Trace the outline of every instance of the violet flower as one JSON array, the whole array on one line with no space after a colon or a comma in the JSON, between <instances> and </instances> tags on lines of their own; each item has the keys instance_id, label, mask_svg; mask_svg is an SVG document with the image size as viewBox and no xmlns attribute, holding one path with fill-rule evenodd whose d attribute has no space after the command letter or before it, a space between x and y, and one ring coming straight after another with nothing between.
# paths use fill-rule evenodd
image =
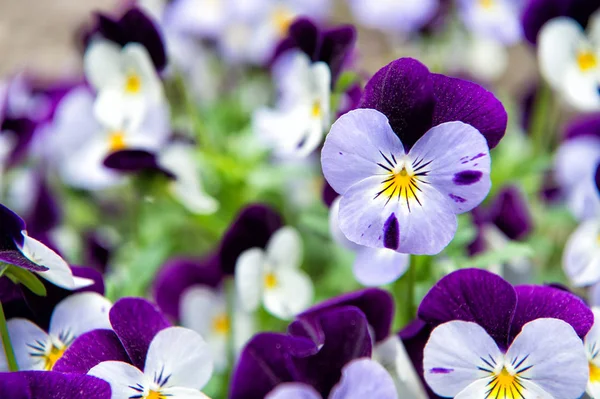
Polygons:
<instances>
[{"instance_id":1,"label":"violet flower","mask_svg":"<svg viewBox=\"0 0 600 399\"><path fill-rule=\"evenodd\" d=\"M109 384L102 380L91 376L83 375L65 374L57 372L31 371L22 371L20 372L0 373L0 392L3 398L18 399L52 399L59 398L82 399L111 399L111 390Z\"/></svg>"},{"instance_id":2,"label":"violet flower","mask_svg":"<svg viewBox=\"0 0 600 399\"><path fill-rule=\"evenodd\" d=\"M570 293L556 288L526 285L514 287L496 275L479 269L465 269L450 274L439 281L424 298L419 308L418 317L435 327L424 350L424 365L425 379L435 393L443 397L496 396L506 391L520 396L539 395L543 397L579 398L587 387L588 363L581 338L587 334L593 323L593 314L583 301Z\"/></svg>"},{"instance_id":3,"label":"violet flower","mask_svg":"<svg viewBox=\"0 0 600 399\"><path fill-rule=\"evenodd\" d=\"M425 254L438 254L451 240L457 228L456 215L472 209L484 199L490 188L489 170L490 166L489 149L494 147L503 136L506 126L506 113L498 100L490 93L473 83L430 73L420 62L410 59L399 59L380 70L368 83L364 92L361 107L342 116L332 127L322 151L322 164L325 177L334 190L342 195L339 217L340 228L348 239L358 244L375 248L388 248L402 253Z\"/></svg>"}]
</instances>

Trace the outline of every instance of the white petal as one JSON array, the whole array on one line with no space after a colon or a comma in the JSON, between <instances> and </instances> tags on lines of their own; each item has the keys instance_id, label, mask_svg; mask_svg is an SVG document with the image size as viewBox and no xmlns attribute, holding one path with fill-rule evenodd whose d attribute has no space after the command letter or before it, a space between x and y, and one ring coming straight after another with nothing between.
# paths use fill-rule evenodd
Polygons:
<instances>
[{"instance_id":1,"label":"white petal","mask_svg":"<svg viewBox=\"0 0 600 399\"><path fill-rule=\"evenodd\" d=\"M116 44L107 40L99 39L95 39L87 48L84 57L84 69L87 80L97 89L101 89L120 82L122 78L121 65L121 48Z\"/></svg>"},{"instance_id":2,"label":"white petal","mask_svg":"<svg viewBox=\"0 0 600 399\"><path fill-rule=\"evenodd\" d=\"M177 387L171 387L173 388L168 388L161 390L161 394L165 397L172 399L210 399L210 398L198 390L196 389Z\"/></svg>"},{"instance_id":3,"label":"white petal","mask_svg":"<svg viewBox=\"0 0 600 399\"><path fill-rule=\"evenodd\" d=\"M594 284L600 281L600 245L599 241L600 233L600 222L594 219L581 224L570 237L565 247L563 255L563 266L566 273L575 286L584 286Z\"/></svg>"},{"instance_id":4,"label":"white petal","mask_svg":"<svg viewBox=\"0 0 600 399\"><path fill-rule=\"evenodd\" d=\"M263 288L264 269L266 260L265 254L263 250L259 248L252 248L243 252L237 259L235 269L235 277L236 291L242 305L246 310L251 311L257 308L261 299Z\"/></svg>"},{"instance_id":5,"label":"white petal","mask_svg":"<svg viewBox=\"0 0 600 399\"><path fill-rule=\"evenodd\" d=\"M388 372L378 363L368 358L354 360L346 365L342 370L342 376L339 383L332 389L329 399L362 399L367 398L390 399L397 399L398 395L392 378Z\"/></svg>"},{"instance_id":6,"label":"white petal","mask_svg":"<svg viewBox=\"0 0 600 399\"><path fill-rule=\"evenodd\" d=\"M141 79L141 85L144 97L148 103L152 104L161 100L162 96L162 84L146 48L142 44L136 43L129 43L123 47L122 53L123 65L126 71L131 71L137 73Z\"/></svg>"},{"instance_id":7,"label":"white petal","mask_svg":"<svg viewBox=\"0 0 600 399\"><path fill-rule=\"evenodd\" d=\"M301 383L289 382L287 383L281 383L264 398L267 399L322 399L320 394L312 387L308 385Z\"/></svg>"},{"instance_id":8,"label":"white petal","mask_svg":"<svg viewBox=\"0 0 600 399\"><path fill-rule=\"evenodd\" d=\"M127 95L120 85L106 87L99 93L94 104L94 116L102 125L107 127L111 130L121 130L125 128L135 128L140 125L145 115L147 105L146 101L142 95Z\"/></svg>"},{"instance_id":9,"label":"white petal","mask_svg":"<svg viewBox=\"0 0 600 399\"><path fill-rule=\"evenodd\" d=\"M208 382L212 375L213 369L213 361L208 346L202 337L192 330L180 327L170 327L159 332L153 339L148 350L144 371L145 376L170 376L166 387L178 387L200 389Z\"/></svg>"},{"instance_id":10,"label":"white petal","mask_svg":"<svg viewBox=\"0 0 600 399\"><path fill-rule=\"evenodd\" d=\"M562 186L564 186L567 191L589 177L591 183L591 178L595 172L599 160L600 162L600 141L597 137L589 136L582 136L567 141L561 144L556 154L554 166L556 180Z\"/></svg>"},{"instance_id":11,"label":"white petal","mask_svg":"<svg viewBox=\"0 0 600 399\"><path fill-rule=\"evenodd\" d=\"M396 334L392 336L380 343L374 348L373 359L377 361L386 368L394 380L399 398L428 399L428 398L418 374L402 342Z\"/></svg>"},{"instance_id":12,"label":"white petal","mask_svg":"<svg viewBox=\"0 0 600 399\"><path fill-rule=\"evenodd\" d=\"M289 319L306 309L312 303L313 297L313 285L308 275L301 270L284 268L286 269L276 269L272 271L275 279L273 288L265 286L263 301L266 310L273 315L282 319Z\"/></svg>"},{"instance_id":13,"label":"white petal","mask_svg":"<svg viewBox=\"0 0 600 399\"><path fill-rule=\"evenodd\" d=\"M75 338L85 332L97 329L111 329L110 322L108 316L111 306L111 302L100 294L93 292L85 292L71 295L57 304L53 312L50 323L49 332L53 337L57 337L62 334Z\"/></svg>"},{"instance_id":14,"label":"white petal","mask_svg":"<svg viewBox=\"0 0 600 399\"><path fill-rule=\"evenodd\" d=\"M478 368L487 365L480 359L492 359L496 364L502 363L504 357L494 341L481 326L470 322L452 321L441 325L434 329L424 350L424 376L427 383L436 394L446 397L454 397L471 384L480 379L490 375Z\"/></svg>"},{"instance_id":15,"label":"white petal","mask_svg":"<svg viewBox=\"0 0 600 399\"><path fill-rule=\"evenodd\" d=\"M269 240L266 249L267 260L272 267L279 268L296 268L300 266L303 250L301 237L297 230L290 226L285 226L276 231Z\"/></svg>"},{"instance_id":16,"label":"white petal","mask_svg":"<svg viewBox=\"0 0 600 399\"><path fill-rule=\"evenodd\" d=\"M142 390L147 394L149 389L150 381L139 369L127 363L118 361L107 361L100 363L89 370L87 374L97 377L109 383L111 387L112 394L111 399L128 399L133 396L140 395L140 391L132 388L135 387Z\"/></svg>"},{"instance_id":17,"label":"white petal","mask_svg":"<svg viewBox=\"0 0 600 399\"><path fill-rule=\"evenodd\" d=\"M398 279L405 273L409 266L410 256L409 254L400 253L386 248L376 248L362 247L357 253L353 266L353 272L358 282L366 286L381 286L392 282Z\"/></svg>"},{"instance_id":18,"label":"white petal","mask_svg":"<svg viewBox=\"0 0 600 399\"><path fill-rule=\"evenodd\" d=\"M339 226L339 207L341 199L341 196L338 196L333 202L330 207L329 220L329 225L330 233L334 241L341 246L348 249L353 251L357 251L364 247L357 244L353 242L346 238Z\"/></svg>"},{"instance_id":19,"label":"white petal","mask_svg":"<svg viewBox=\"0 0 600 399\"><path fill-rule=\"evenodd\" d=\"M564 83L563 92L568 103L580 111L593 111L600 110L600 94L598 90L600 86L600 75L594 71L588 71L582 72L577 64L573 63L568 67L563 80Z\"/></svg>"},{"instance_id":20,"label":"white petal","mask_svg":"<svg viewBox=\"0 0 600 399\"><path fill-rule=\"evenodd\" d=\"M590 379L588 383L587 391L593 398L600 397L600 380L597 373L600 369L600 354L597 349L600 348L600 308L594 307L592 309L594 316L594 324L584 339L584 343L589 361L590 367Z\"/></svg>"},{"instance_id":21,"label":"white petal","mask_svg":"<svg viewBox=\"0 0 600 399\"><path fill-rule=\"evenodd\" d=\"M47 346L51 341L47 333L29 320L18 318L8 320L7 326L18 366L20 370L44 370L45 360L42 356L32 356L31 353L44 353ZM44 349L39 351L33 351L31 346L39 347Z\"/></svg>"},{"instance_id":22,"label":"white petal","mask_svg":"<svg viewBox=\"0 0 600 399\"><path fill-rule=\"evenodd\" d=\"M526 357L519 366L519 369L529 368L519 374L529 382L538 386L555 398L568 399L578 399L584 393L588 379L588 362L583 343L569 324L557 319L541 318L526 324L511 345L506 354L506 360L518 359L520 361Z\"/></svg>"},{"instance_id":23,"label":"white petal","mask_svg":"<svg viewBox=\"0 0 600 399\"><path fill-rule=\"evenodd\" d=\"M554 88L559 89L563 87L565 76L569 67L574 61L578 46L584 39L584 34L580 25L572 19L564 17L560 17L547 22L540 31L538 38L538 56L541 72L544 77Z\"/></svg>"},{"instance_id":24,"label":"white petal","mask_svg":"<svg viewBox=\"0 0 600 399\"><path fill-rule=\"evenodd\" d=\"M94 284L93 280L87 279L79 279L77 285L74 279L72 272L67 263L56 253L40 242L30 237L23 230L24 244L20 249L24 256L33 262L48 268L48 270L37 274L59 287L72 290L88 286Z\"/></svg>"}]
</instances>

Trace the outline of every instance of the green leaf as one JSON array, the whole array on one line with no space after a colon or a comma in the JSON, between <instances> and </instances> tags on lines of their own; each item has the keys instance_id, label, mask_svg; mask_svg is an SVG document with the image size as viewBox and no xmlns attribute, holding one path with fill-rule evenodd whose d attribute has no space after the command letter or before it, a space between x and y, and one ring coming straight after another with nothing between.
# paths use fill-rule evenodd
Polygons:
<instances>
[{"instance_id":1,"label":"green leaf","mask_svg":"<svg viewBox=\"0 0 600 399\"><path fill-rule=\"evenodd\" d=\"M46 296L47 294L46 288L36 275L28 270L18 267L10 265L4 274L9 277L13 282L22 284L26 287L33 293L39 296Z\"/></svg>"},{"instance_id":2,"label":"green leaf","mask_svg":"<svg viewBox=\"0 0 600 399\"><path fill-rule=\"evenodd\" d=\"M498 264L504 264L512 260L520 258L530 258L534 255L534 251L530 245L524 243L512 241L508 243L503 248L486 252L473 258L470 266L484 268L491 265Z\"/></svg>"}]
</instances>

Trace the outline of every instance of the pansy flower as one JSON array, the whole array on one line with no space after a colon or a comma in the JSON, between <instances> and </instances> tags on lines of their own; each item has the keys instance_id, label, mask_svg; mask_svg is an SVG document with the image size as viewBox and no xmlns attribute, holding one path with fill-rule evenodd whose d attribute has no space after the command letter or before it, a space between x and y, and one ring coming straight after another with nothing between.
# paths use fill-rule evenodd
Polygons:
<instances>
[{"instance_id":1,"label":"pansy flower","mask_svg":"<svg viewBox=\"0 0 600 399\"><path fill-rule=\"evenodd\" d=\"M555 90L571 105L580 111L589 111L600 110L600 12L591 16L587 31L576 21L567 17L560 17L551 20L544 25L539 34L538 45L538 55L541 73L550 85Z\"/></svg>"},{"instance_id":2,"label":"pansy flower","mask_svg":"<svg viewBox=\"0 0 600 399\"><path fill-rule=\"evenodd\" d=\"M589 379L587 389L587 393L593 398L600 396L600 308L594 307L592 309L594 316L594 324L586 336L584 342L589 365Z\"/></svg>"},{"instance_id":3,"label":"pansy flower","mask_svg":"<svg viewBox=\"0 0 600 399\"><path fill-rule=\"evenodd\" d=\"M400 2L392 0L382 0L378 1L362 0L351 0L349 3L354 18L361 24L370 28L396 33L412 33L423 27L434 18L440 4L439 0L406 1Z\"/></svg>"},{"instance_id":4,"label":"pansy flower","mask_svg":"<svg viewBox=\"0 0 600 399\"><path fill-rule=\"evenodd\" d=\"M394 399L398 398L394 383L391 377L383 367L376 362L367 358L355 360L347 364L342 370L342 376L340 381L332 390L329 396L330 399L349 399L359 397L370 397L384 399ZM322 399L322 396L313 388L309 385L301 383L285 383L279 385L264 398L267 399L291 399L295 398L312 399Z\"/></svg>"},{"instance_id":5,"label":"pansy flower","mask_svg":"<svg viewBox=\"0 0 600 399\"><path fill-rule=\"evenodd\" d=\"M258 248L251 248L243 252L237 260L235 277L236 291L243 306L249 311L255 311L261 302L269 313L283 319L289 319L307 308L313 298L313 287L312 282L307 274L300 270L302 255L302 241L300 235L294 228L287 226L274 232L266 245L266 249Z\"/></svg>"},{"instance_id":6,"label":"pansy flower","mask_svg":"<svg viewBox=\"0 0 600 399\"><path fill-rule=\"evenodd\" d=\"M54 370L63 372L94 375L108 382L111 386L113 399L160 397L165 396L175 398L206 398L199 390L205 385L212 373L212 362L207 345L199 335L191 330L180 327L171 327L162 314L149 302L140 298L123 298L116 302L109 314L110 323L113 330L99 329L84 334L76 340L57 363Z\"/></svg>"},{"instance_id":7,"label":"pansy flower","mask_svg":"<svg viewBox=\"0 0 600 399\"><path fill-rule=\"evenodd\" d=\"M563 268L573 285L579 287L592 285L600 282L600 220L595 219L585 221L579 225L569 238L565 246L563 254Z\"/></svg>"},{"instance_id":8,"label":"pansy flower","mask_svg":"<svg viewBox=\"0 0 600 399\"><path fill-rule=\"evenodd\" d=\"M3 398L20 399L52 399L59 398L82 399L111 399L111 390L109 384L102 380L91 376L83 375L67 374L56 372L32 371L20 371L22 372L0 373L0 392Z\"/></svg>"},{"instance_id":9,"label":"pansy flower","mask_svg":"<svg viewBox=\"0 0 600 399\"><path fill-rule=\"evenodd\" d=\"M321 144L325 130L329 127L330 119L330 96L331 72L327 64L322 61L312 63L310 58L305 53L298 50L291 50L280 56L273 68L279 96L276 109L263 108L256 111L253 117L253 129L259 137L274 149L276 154L281 157L306 157L311 153Z\"/></svg>"},{"instance_id":10,"label":"pansy flower","mask_svg":"<svg viewBox=\"0 0 600 399\"><path fill-rule=\"evenodd\" d=\"M48 333L27 319L15 318L8 321L7 326L18 365L20 370L51 370L64 353L77 337L86 332L99 328L109 328L108 314L111 306L110 301L95 292L73 294L59 303L52 313ZM0 353L0 370L7 370L6 359Z\"/></svg>"},{"instance_id":11,"label":"pansy flower","mask_svg":"<svg viewBox=\"0 0 600 399\"><path fill-rule=\"evenodd\" d=\"M336 121L326 139L321 156L324 176L335 191L341 194L339 225L345 236L354 243L375 248L386 248L402 253L425 254L438 254L452 239L457 227L456 215L472 209L484 199L490 188L489 170L490 166L489 148L494 147L503 136L506 126L506 113L498 100L490 93L472 83L431 73L418 61L410 59L398 59L377 72L367 84L359 109L347 113Z\"/></svg>"},{"instance_id":12,"label":"pansy flower","mask_svg":"<svg viewBox=\"0 0 600 399\"><path fill-rule=\"evenodd\" d=\"M565 130L565 140L560 145L556 153L554 165L554 176L560 188L561 193L565 198L567 207L577 219L584 220L600 215L600 196L597 183L597 172L600 161L600 114L591 114L574 120L568 124Z\"/></svg>"},{"instance_id":13,"label":"pansy flower","mask_svg":"<svg viewBox=\"0 0 600 399\"><path fill-rule=\"evenodd\" d=\"M424 373L426 381L436 394L445 397L540 397L572 399L579 398L586 389L588 370L588 363L582 341L593 324L593 314L580 299L568 292L557 288L527 285L514 287L498 276L486 271L475 269L465 269L450 274L439 281L424 298L419 308L418 317L435 327L424 350Z\"/></svg>"},{"instance_id":14,"label":"pansy flower","mask_svg":"<svg viewBox=\"0 0 600 399\"><path fill-rule=\"evenodd\" d=\"M21 218L9 209L0 204L0 225L2 229L0 236L0 260L4 263L28 270L37 274L57 286L71 290L81 288L93 284L93 280L73 276L72 272L68 265L59 255L42 243L28 235L25 223Z\"/></svg>"},{"instance_id":15,"label":"pansy flower","mask_svg":"<svg viewBox=\"0 0 600 399\"><path fill-rule=\"evenodd\" d=\"M497 41L506 45L512 45L518 43L521 39L523 35L523 30L520 19L521 12L526 2L525 0L460 0L458 3L460 16L467 28L476 36L482 36Z\"/></svg>"}]
</instances>

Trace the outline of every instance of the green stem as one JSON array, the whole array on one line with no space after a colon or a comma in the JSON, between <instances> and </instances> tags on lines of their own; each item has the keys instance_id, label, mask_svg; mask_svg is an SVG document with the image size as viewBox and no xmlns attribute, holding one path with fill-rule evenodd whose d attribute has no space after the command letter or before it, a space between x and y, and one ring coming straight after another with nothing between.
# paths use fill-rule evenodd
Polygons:
<instances>
[{"instance_id":1,"label":"green stem","mask_svg":"<svg viewBox=\"0 0 600 399\"><path fill-rule=\"evenodd\" d=\"M397 307L399 311L396 316L396 322L395 329L399 329L405 326L414 318L416 306L415 305L416 264L418 261L418 257L413 257L410 265L404 276L395 282L392 288L396 303L401 305Z\"/></svg>"},{"instance_id":2,"label":"green stem","mask_svg":"<svg viewBox=\"0 0 600 399\"><path fill-rule=\"evenodd\" d=\"M5 355L8 363L9 371L14 372L18 371L18 367L16 359L10 338L7 327L6 319L3 308L0 302L0 334Z\"/></svg>"}]
</instances>

